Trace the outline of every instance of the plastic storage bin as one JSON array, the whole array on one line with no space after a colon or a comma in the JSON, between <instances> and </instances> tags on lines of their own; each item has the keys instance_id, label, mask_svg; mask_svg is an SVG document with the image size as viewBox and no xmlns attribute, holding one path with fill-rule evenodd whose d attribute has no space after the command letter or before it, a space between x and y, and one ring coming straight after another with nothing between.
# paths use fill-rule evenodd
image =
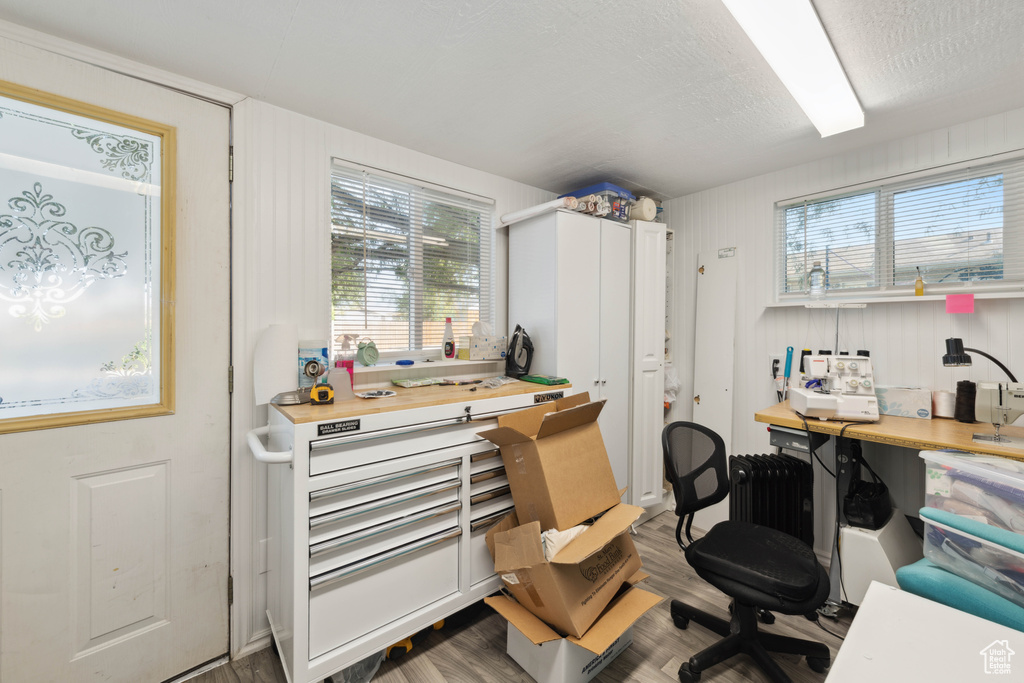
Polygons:
<instances>
[{"instance_id":1,"label":"plastic storage bin","mask_svg":"<svg viewBox=\"0 0 1024 683\"><path fill-rule=\"evenodd\" d=\"M1024 608L1024 538L1017 534L940 510L922 508L920 514L925 525L924 556L935 564Z\"/></svg>"},{"instance_id":2,"label":"plastic storage bin","mask_svg":"<svg viewBox=\"0 0 1024 683\"><path fill-rule=\"evenodd\" d=\"M954 513L973 520L1024 535L1024 462L996 456L977 455L953 451L921 451L920 456L926 463L925 502L927 507Z\"/></svg>"},{"instance_id":3,"label":"plastic storage bin","mask_svg":"<svg viewBox=\"0 0 1024 683\"><path fill-rule=\"evenodd\" d=\"M628 222L630 209L636 198L632 193L611 183L604 182L562 195L558 198L569 197L582 197L590 195L602 196L607 199L611 206L611 212L605 217L623 222Z\"/></svg>"}]
</instances>

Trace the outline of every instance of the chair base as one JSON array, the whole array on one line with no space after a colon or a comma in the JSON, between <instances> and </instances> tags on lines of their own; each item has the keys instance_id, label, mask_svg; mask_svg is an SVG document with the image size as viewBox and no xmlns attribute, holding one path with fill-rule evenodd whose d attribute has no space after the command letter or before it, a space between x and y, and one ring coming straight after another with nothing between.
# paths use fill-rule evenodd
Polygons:
<instances>
[{"instance_id":1,"label":"chair base","mask_svg":"<svg viewBox=\"0 0 1024 683\"><path fill-rule=\"evenodd\" d=\"M777 683L788 683L792 680L770 656L769 652L804 655L811 669L821 674L830 664L830 650L823 643L767 633L759 632L755 607L735 601L732 617L729 621L692 607L674 599L671 604L671 615L676 626L684 630L692 620L724 638L693 656L679 668L679 678L682 683L694 683L699 680L703 671L739 653L744 653L750 656L771 680Z\"/></svg>"}]
</instances>

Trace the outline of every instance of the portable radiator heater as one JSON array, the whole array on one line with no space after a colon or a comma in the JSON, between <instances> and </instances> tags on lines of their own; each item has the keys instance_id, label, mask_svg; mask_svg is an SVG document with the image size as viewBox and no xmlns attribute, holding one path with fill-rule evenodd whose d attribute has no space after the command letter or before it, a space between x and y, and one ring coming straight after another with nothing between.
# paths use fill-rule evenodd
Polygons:
<instances>
[{"instance_id":1,"label":"portable radiator heater","mask_svg":"<svg viewBox=\"0 0 1024 683\"><path fill-rule=\"evenodd\" d=\"M813 547L813 476L811 464L789 455L742 455L730 457L730 519L758 524L782 531L802 540Z\"/></svg>"}]
</instances>

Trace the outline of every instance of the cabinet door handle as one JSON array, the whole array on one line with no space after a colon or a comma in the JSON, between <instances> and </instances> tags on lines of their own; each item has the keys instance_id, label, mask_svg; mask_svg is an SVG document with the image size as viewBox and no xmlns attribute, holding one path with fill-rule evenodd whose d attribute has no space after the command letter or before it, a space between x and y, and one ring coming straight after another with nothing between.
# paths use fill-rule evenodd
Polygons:
<instances>
[{"instance_id":1,"label":"cabinet door handle","mask_svg":"<svg viewBox=\"0 0 1024 683\"><path fill-rule=\"evenodd\" d=\"M471 522L470 529L474 532L493 525L506 516L515 508L509 508L500 510L487 516Z\"/></svg>"},{"instance_id":2,"label":"cabinet door handle","mask_svg":"<svg viewBox=\"0 0 1024 683\"><path fill-rule=\"evenodd\" d=\"M595 378L592 383L596 386L600 384L600 380Z\"/></svg>"},{"instance_id":3,"label":"cabinet door handle","mask_svg":"<svg viewBox=\"0 0 1024 683\"><path fill-rule=\"evenodd\" d=\"M317 589L377 567L383 564L404 556L460 536L462 532L461 527L455 527L416 543L401 547L395 550L368 558L364 560L309 579L309 587L310 591Z\"/></svg>"},{"instance_id":4,"label":"cabinet door handle","mask_svg":"<svg viewBox=\"0 0 1024 683\"><path fill-rule=\"evenodd\" d=\"M338 537L330 540L319 543L310 547L309 554L311 558L346 545L392 531L456 511L462 508L461 502L455 502L396 519L392 521Z\"/></svg>"},{"instance_id":5,"label":"cabinet door handle","mask_svg":"<svg viewBox=\"0 0 1024 683\"><path fill-rule=\"evenodd\" d=\"M456 466L461 463L461 459L454 459L438 464L434 464L397 473L384 475L347 484L311 492L309 498L311 502L365 488L397 481L422 474L433 472Z\"/></svg>"},{"instance_id":6,"label":"cabinet door handle","mask_svg":"<svg viewBox=\"0 0 1024 683\"><path fill-rule=\"evenodd\" d=\"M321 526L371 512L379 511L398 504L426 497L449 490L461 488L461 479L452 479L430 486L415 490L411 492L400 494L378 501L373 501L360 505L338 511L317 516L310 519L309 526L311 530Z\"/></svg>"}]
</instances>

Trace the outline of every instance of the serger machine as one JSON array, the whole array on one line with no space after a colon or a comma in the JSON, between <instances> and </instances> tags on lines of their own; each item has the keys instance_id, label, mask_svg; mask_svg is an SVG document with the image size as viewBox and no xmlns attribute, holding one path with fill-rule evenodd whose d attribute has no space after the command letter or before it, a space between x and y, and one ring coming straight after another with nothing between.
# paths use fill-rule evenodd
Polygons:
<instances>
[{"instance_id":1,"label":"serger machine","mask_svg":"<svg viewBox=\"0 0 1024 683\"><path fill-rule=\"evenodd\" d=\"M856 421L869 422L878 420L879 413L870 358L862 356L811 355L805 357L801 386L789 389L790 407L804 417L823 420Z\"/></svg>"}]
</instances>

